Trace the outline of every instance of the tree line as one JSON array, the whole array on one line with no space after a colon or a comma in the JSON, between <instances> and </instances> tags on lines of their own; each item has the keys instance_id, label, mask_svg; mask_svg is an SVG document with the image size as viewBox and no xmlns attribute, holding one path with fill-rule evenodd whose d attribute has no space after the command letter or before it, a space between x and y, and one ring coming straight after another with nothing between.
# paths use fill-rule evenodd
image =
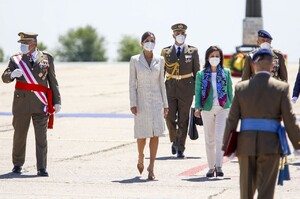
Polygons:
<instances>
[{"instance_id":1,"label":"tree line","mask_svg":"<svg viewBox=\"0 0 300 199\"><path fill-rule=\"evenodd\" d=\"M102 62L108 61L107 60L105 44L105 38L97 33L96 29L89 25L85 26L74 29L69 29L66 34L59 36L58 40L60 45L51 53L55 56L55 59L64 62ZM117 60L120 61L129 61L131 56L139 53L142 49L138 38L128 35L124 35L119 42L117 51L118 55ZM38 42L38 50L47 50L47 46L42 42ZM4 51L0 46L0 62L4 61Z\"/></svg>"}]
</instances>

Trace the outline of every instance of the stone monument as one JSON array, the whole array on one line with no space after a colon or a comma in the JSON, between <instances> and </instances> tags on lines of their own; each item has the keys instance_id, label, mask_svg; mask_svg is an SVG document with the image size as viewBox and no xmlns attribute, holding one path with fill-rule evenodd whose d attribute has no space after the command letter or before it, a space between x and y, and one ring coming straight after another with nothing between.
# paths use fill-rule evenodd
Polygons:
<instances>
[{"instance_id":1,"label":"stone monument","mask_svg":"<svg viewBox=\"0 0 300 199\"><path fill-rule=\"evenodd\" d=\"M263 22L261 4L261 0L246 0L246 17L243 21L243 45L241 46L255 46L258 44L256 43L257 37L257 32L258 30L263 29Z\"/></svg>"}]
</instances>

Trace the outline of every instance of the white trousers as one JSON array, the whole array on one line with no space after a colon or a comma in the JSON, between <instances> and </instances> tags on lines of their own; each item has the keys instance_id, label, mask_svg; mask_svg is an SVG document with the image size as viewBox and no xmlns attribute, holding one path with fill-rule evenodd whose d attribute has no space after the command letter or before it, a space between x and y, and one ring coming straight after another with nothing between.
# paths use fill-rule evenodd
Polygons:
<instances>
[{"instance_id":1,"label":"white trousers","mask_svg":"<svg viewBox=\"0 0 300 199\"><path fill-rule=\"evenodd\" d=\"M219 106L213 106L211 110L209 111L201 111L201 115L202 117L204 130L206 149L207 158L209 169L213 169L215 166L218 167L222 167L224 151L221 150L226 121L229 111L229 109L224 109L223 107Z\"/></svg>"}]
</instances>

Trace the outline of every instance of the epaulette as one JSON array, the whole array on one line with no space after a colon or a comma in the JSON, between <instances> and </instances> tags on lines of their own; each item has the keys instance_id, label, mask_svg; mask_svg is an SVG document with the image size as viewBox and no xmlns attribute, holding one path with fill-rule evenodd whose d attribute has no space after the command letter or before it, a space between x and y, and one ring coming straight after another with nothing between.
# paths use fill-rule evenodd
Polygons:
<instances>
[{"instance_id":1,"label":"epaulette","mask_svg":"<svg viewBox=\"0 0 300 199\"><path fill-rule=\"evenodd\" d=\"M188 47L184 49L186 50L184 50L186 54L187 53L193 53L193 52L198 50L196 47L188 45L185 45Z\"/></svg>"},{"instance_id":2,"label":"epaulette","mask_svg":"<svg viewBox=\"0 0 300 199\"><path fill-rule=\"evenodd\" d=\"M47 55L51 57L53 57L51 53L50 55L50 53L46 51L42 51L42 53Z\"/></svg>"},{"instance_id":3,"label":"epaulette","mask_svg":"<svg viewBox=\"0 0 300 199\"><path fill-rule=\"evenodd\" d=\"M163 54L170 54L172 50L173 45L172 47L172 45L164 48L163 49L162 51L165 53Z\"/></svg>"},{"instance_id":4,"label":"epaulette","mask_svg":"<svg viewBox=\"0 0 300 199\"><path fill-rule=\"evenodd\" d=\"M259 48L257 48L251 51L246 54L247 55L251 58L252 58L255 52L259 50Z\"/></svg>"},{"instance_id":5,"label":"epaulette","mask_svg":"<svg viewBox=\"0 0 300 199\"><path fill-rule=\"evenodd\" d=\"M272 49L273 52L279 54L284 54L282 52L276 49Z\"/></svg>"}]
</instances>

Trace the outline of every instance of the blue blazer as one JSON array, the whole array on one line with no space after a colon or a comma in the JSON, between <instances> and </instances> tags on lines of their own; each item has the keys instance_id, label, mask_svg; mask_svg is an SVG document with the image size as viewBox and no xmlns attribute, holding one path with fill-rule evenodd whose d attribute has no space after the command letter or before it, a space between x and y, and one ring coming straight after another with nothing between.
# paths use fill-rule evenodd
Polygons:
<instances>
[{"instance_id":1,"label":"blue blazer","mask_svg":"<svg viewBox=\"0 0 300 199\"><path fill-rule=\"evenodd\" d=\"M293 94L292 97L299 97L300 89L300 72L298 72L297 75L293 90Z\"/></svg>"}]
</instances>

